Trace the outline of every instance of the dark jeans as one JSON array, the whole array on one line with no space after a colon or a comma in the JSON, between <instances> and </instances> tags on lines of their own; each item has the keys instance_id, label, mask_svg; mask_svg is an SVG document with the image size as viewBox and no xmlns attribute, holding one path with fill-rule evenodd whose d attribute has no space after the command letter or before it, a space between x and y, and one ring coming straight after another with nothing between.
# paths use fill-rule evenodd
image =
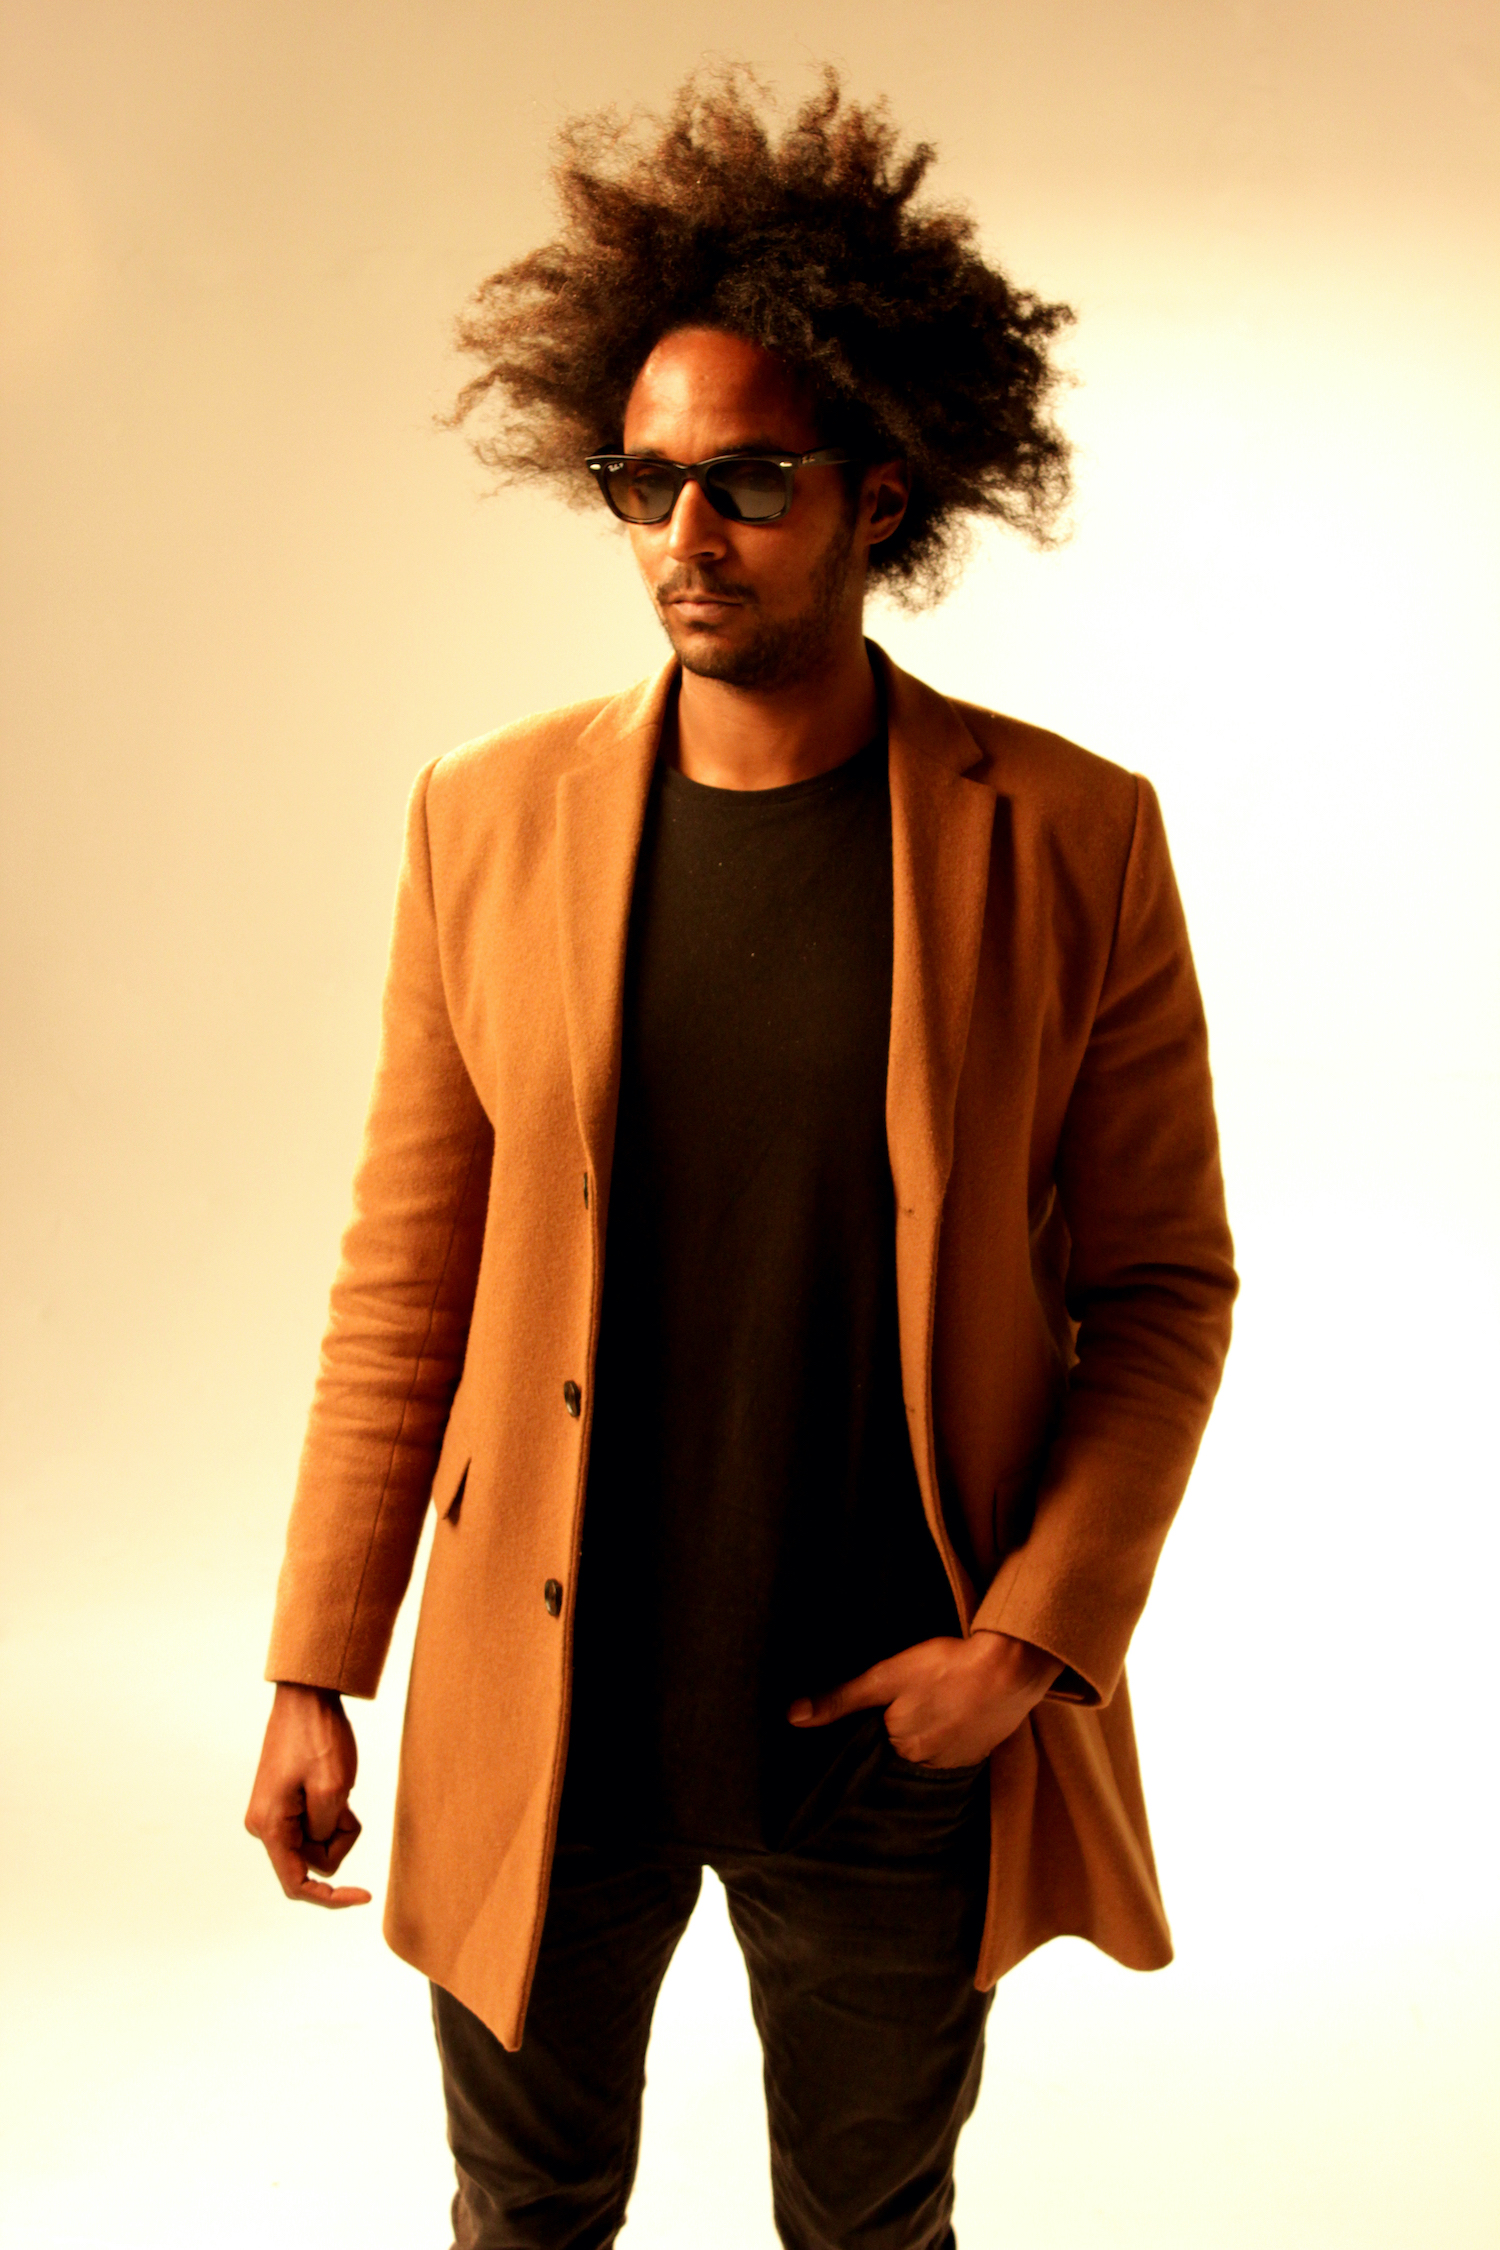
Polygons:
<instances>
[{"instance_id":1,"label":"dark jeans","mask_svg":"<svg viewBox=\"0 0 1500 2250\"><path fill-rule=\"evenodd\" d=\"M776 2227L786 2250L952 2250L953 2160L959 2133L977 2099L988 1996L973 1989L988 1870L987 1769L927 1770L899 1760L874 1712L782 1851L710 1854L747 1967L754 2018L762 2042ZM699 1892L702 1868L692 1856L607 1853L576 1845L558 1851L521 2050L513 2055L454 1997L434 1986L433 2007L459 2185L452 2213L457 2250L606 2250L623 2224L637 2159L647 2040L657 1992Z\"/></svg>"}]
</instances>

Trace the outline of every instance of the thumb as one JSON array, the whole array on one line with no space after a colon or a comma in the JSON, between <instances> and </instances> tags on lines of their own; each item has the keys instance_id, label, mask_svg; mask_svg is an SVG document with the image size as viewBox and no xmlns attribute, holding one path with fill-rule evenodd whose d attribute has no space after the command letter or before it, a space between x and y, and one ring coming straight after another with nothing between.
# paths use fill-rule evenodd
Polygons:
<instances>
[{"instance_id":1,"label":"thumb","mask_svg":"<svg viewBox=\"0 0 1500 2250\"><path fill-rule=\"evenodd\" d=\"M853 1711L884 1706L892 1700L897 1689L885 1678L886 1666L879 1663L859 1676L819 1696L799 1698L790 1705L787 1716L792 1725L817 1726L826 1724Z\"/></svg>"}]
</instances>

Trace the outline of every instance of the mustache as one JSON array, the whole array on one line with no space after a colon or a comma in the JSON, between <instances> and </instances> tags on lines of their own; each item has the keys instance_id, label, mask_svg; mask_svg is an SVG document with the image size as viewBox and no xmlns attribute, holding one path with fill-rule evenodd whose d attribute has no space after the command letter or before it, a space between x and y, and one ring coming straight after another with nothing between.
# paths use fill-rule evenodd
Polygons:
<instances>
[{"instance_id":1,"label":"mustache","mask_svg":"<svg viewBox=\"0 0 1500 2250\"><path fill-rule=\"evenodd\" d=\"M753 591L749 586L704 572L680 569L670 574L654 588L654 598L660 605L686 597L733 599L746 602L754 601Z\"/></svg>"}]
</instances>

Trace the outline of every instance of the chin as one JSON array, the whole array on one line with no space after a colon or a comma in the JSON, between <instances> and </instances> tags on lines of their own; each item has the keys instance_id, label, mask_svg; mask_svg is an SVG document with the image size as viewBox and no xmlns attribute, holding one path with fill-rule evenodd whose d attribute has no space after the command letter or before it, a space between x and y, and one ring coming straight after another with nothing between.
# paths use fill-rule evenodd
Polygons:
<instances>
[{"instance_id":1,"label":"chin","mask_svg":"<svg viewBox=\"0 0 1500 2250\"><path fill-rule=\"evenodd\" d=\"M673 641L683 670L697 676L739 686L764 685L756 652L717 645L709 637L694 635Z\"/></svg>"},{"instance_id":2,"label":"chin","mask_svg":"<svg viewBox=\"0 0 1500 2250\"><path fill-rule=\"evenodd\" d=\"M684 670L703 678L746 689L768 690L789 687L817 671L826 659L831 638L826 629L809 631L810 620L799 620L793 626L770 630L764 627L736 645L708 630L666 629Z\"/></svg>"}]
</instances>

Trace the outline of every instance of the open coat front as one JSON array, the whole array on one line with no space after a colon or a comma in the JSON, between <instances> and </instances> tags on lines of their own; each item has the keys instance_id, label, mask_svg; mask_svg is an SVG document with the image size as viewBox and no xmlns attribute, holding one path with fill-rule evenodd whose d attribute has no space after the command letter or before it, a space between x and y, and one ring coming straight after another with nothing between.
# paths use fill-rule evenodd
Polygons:
<instances>
[{"instance_id":1,"label":"open coat front","mask_svg":"<svg viewBox=\"0 0 1500 2250\"><path fill-rule=\"evenodd\" d=\"M876 653L888 690L895 922L887 1129L896 1200L901 1361L909 1430L927 1517L968 1620L1039 1643L1067 1665L1056 1691L992 1757L993 1850L981 1987L1052 1935L1075 1932L1141 1969L1169 1959L1123 1679L1124 1655L1220 1379L1234 1293L1201 1008L1159 814L1149 784L1055 737L938 695ZM431 1499L438 1513L408 1693L386 1930L391 1946L518 2046L540 1930L567 1745L573 1599L580 1549L619 1063L625 942L636 852L672 669L617 697L527 720L437 761L412 796L374 1090L289 1529L268 1676L373 1695ZM979 1577L970 1583L947 1532L961 1518Z\"/></svg>"}]
</instances>

